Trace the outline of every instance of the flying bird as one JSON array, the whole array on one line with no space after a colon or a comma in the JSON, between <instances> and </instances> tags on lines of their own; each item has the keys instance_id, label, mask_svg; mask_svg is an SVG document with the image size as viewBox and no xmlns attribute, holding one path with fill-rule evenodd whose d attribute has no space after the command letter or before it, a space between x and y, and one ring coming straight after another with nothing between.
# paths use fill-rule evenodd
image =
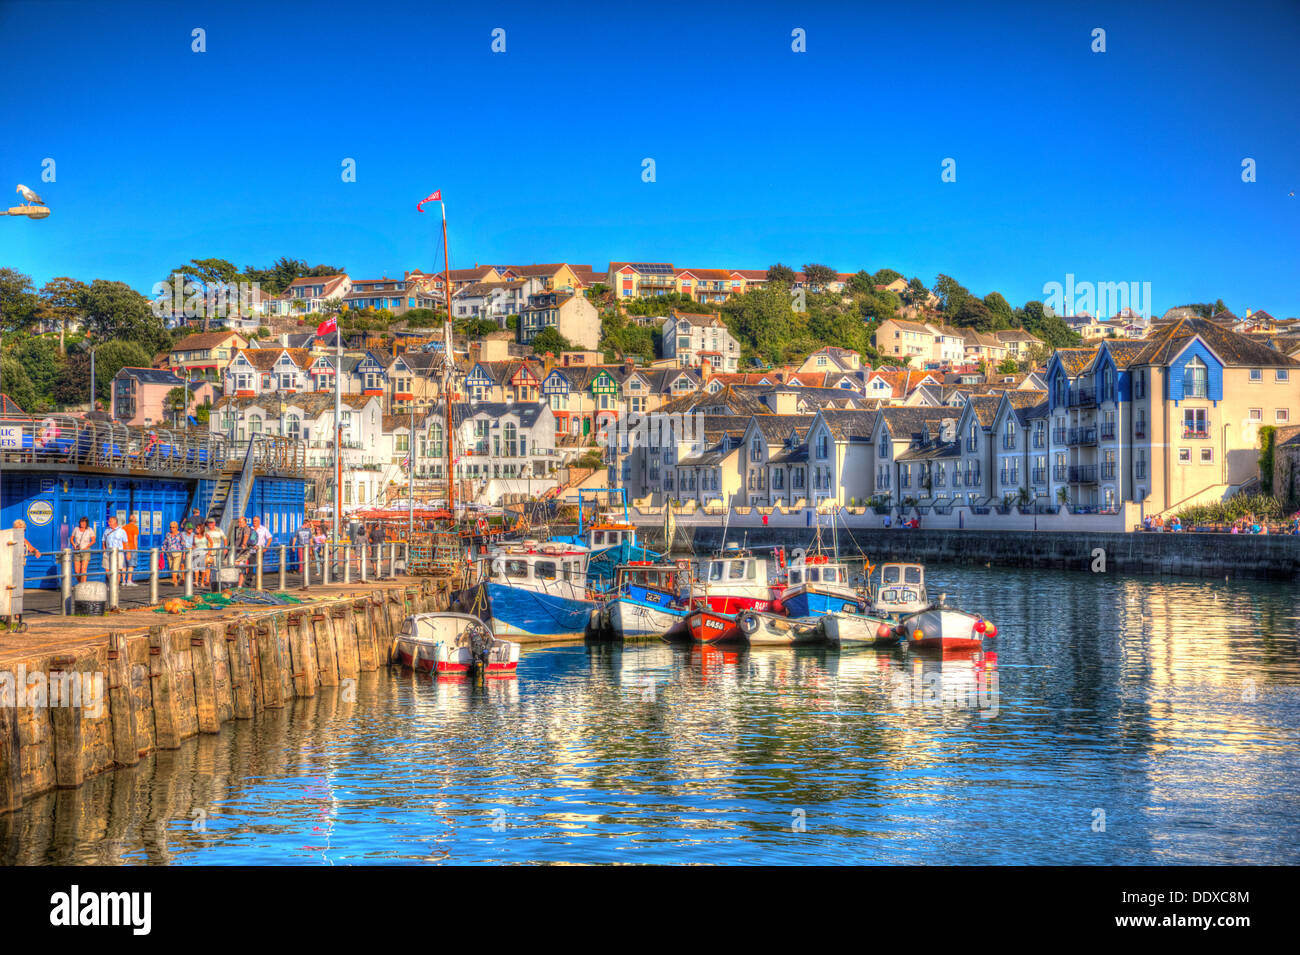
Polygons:
<instances>
[{"instance_id":1,"label":"flying bird","mask_svg":"<svg viewBox=\"0 0 1300 955\"><path fill-rule=\"evenodd\" d=\"M28 202L39 204L45 204L39 195L24 185L18 184L16 192L21 194Z\"/></svg>"}]
</instances>

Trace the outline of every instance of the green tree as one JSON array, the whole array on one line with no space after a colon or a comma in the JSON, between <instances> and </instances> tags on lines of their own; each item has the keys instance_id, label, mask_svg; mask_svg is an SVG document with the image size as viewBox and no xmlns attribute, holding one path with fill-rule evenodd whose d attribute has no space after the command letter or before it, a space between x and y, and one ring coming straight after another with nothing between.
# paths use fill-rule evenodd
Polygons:
<instances>
[{"instance_id":1,"label":"green tree","mask_svg":"<svg viewBox=\"0 0 1300 955\"><path fill-rule=\"evenodd\" d=\"M789 286L794 284L795 278L795 274L792 269L778 262L767 269L767 281L770 283L779 283Z\"/></svg>"},{"instance_id":2,"label":"green tree","mask_svg":"<svg viewBox=\"0 0 1300 955\"><path fill-rule=\"evenodd\" d=\"M38 396L32 382L25 369L18 359L7 354L0 358L0 379L2 379L3 393L7 395L27 413L33 413L37 411Z\"/></svg>"},{"instance_id":3,"label":"green tree","mask_svg":"<svg viewBox=\"0 0 1300 955\"><path fill-rule=\"evenodd\" d=\"M65 343L68 326L80 312L80 302L87 289L86 285L78 280L68 277L56 277L47 282L41 289L42 312L58 324L59 330L59 354L66 354Z\"/></svg>"},{"instance_id":4,"label":"green tree","mask_svg":"<svg viewBox=\"0 0 1300 955\"><path fill-rule=\"evenodd\" d=\"M121 342L137 344L151 355L170 346L170 336L161 318L153 314L149 301L122 282L95 279L81 297L81 307L87 332L100 342Z\"/></svg>"},{"instance_id":5,"label":"green tree","mask_svg":"<svg viewBox=\"0 0 1300 955\"><path fill-rule=\"evenodd\" d=\"M939 307L946 312L955 313L964 301L972 297L970 292L955 279L945 274L940 274L937 278L932 291L939 300Z\"/></svg>"},{"instance_id":6,"label":"green tree","mask_svg":"<svg viewBox=\"0 0 1300 955\"><path fill-rule=\"evenodd\" d=\"M99 400L108 401L111 396L111 382L122 367L135 367L150 368L152 361L152 353L134 341L113 340L97 347L95 351L95 367L96 395Z\"/></svg>"},{"instance_id":7,"label":"green tree","mask_svg":"<svg viewBox=\"0 0 1300 955\"><path fill-rule=\"evenodd\" d=\"M828 288L830 284L836 280L838 273L833 269L824 264L804 264L802 271L804 272L806 285L813 289L824 290Z\"/></svg>"},{"instance_id":8,"label":"green tree","mask_svg":"<svg viewBox=\"0 0 1300 955\"><path fill-rule=\"evenodd\" d=\"M997 371L1000 374L1014 374L1019 371L1019 367L1015 358L1007 358L998 364Z\"/></svg>"},{"instance_id":9,"label":"green tree","mask_svg":"<svg viewBox=\"0 0 1300 955\"><path fill-rule=\"evenodd\" d=\"M11 268L0 268L0 329L7 331L29 331L37 320L40 302L30 277Z\"/></svg>"},{"instance_id":10,"label":"green tree","mask_svg":"<svg viewBox=\"0 0 1300 955\"><path fill-rule=\"evenodd\" d=\"M170 389L164 397L164 410L168 412L174 428L180 428L182 421L187 414L190 400L190 394L187 388L183 386L178 386Z\"/></svg>"},{"instance_id":11,"label":"green tree","mask_svg":"<svg viewBox=\"0 0 1300 955\"><path fill-rule=\"evenodd\" d=\"M994 328L1001 329L1011 328L1013 324L1013 309L1000 292L994 291L987 294L983 300L983 304L987 307L994 319Z\"/></svg>"},{"instance_id":12,"label":"green tree","mask_svg":"<svg viewBox=\"0 0 1300 955\"><path fill-rule=\"evenodd\" d=\"M548 352L557 355L562 352L574 350L570 342L553 327L548 326L543 329L532 339L531 346L535 355L543 355Z\"/></svg>"},{"instance_id":13,"label":"green tree","mask_svg":"<svg viewBox=\"0 0 1300 955\"><path fill-rule=\"evenodd\" d=\"M89 352L84 349L75 349L69 351L62 365L61 372L52 382L51 391L55 403L60 407L81 405L87 402L90 390L90 361Z\"/></svg>"},{"instance_id":14,"label":"green tree","mask_svg":"<svg viewBox=\"0 0 1300 955\"><path fill-rule=\"evenodd\" d=\"M875 287L874 277L867 270L860 270L850 278L846 289L852 294L870 294L874 293Z\"/></svg>"},{"instance_id":15,"label":"green tree","mask_svg":"<svg viewBox=\"0 0 1300 955\"><path fill-rule=\"evenodd\" d=\"M902 274L890 268L882 268L875 273L873 277L875 285L886 285L904 277Z\"/></svg>"},{"instance_id":16,"label":"green tree","mask_svg":"<svg viewBox=\"0 0 1300 955\"><path fill-rule=\"evenodd\" d=\"M9 349L9 353L24 369L33 391L33 398L22 407L30 413L39 413L52 410L58 403L54 393L55 383L65 371L65 363L59 354L58 344L51 338L43 336L26 336L21 338ZM6 381L4 385L7 391L10 384Z\"/></svg>"}]
</instances>

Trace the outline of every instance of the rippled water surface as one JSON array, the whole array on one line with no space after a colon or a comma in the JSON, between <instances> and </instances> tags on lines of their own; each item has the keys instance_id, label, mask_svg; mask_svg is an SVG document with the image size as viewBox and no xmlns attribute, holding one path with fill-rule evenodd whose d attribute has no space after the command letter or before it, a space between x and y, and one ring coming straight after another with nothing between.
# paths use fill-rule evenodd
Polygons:
<instances>
[{"instance_id":1,"label":"rippled water surface","mask_svg":"<svg viewBox=\"0 0 1300 955\"><path fill-rule=\"evenodd\" d=\"M353 703L334 690L151 757L135 768L96 777L79 790L47 794L0 820L0 859L8 863L690 862L839 863L1300 863L1300 670L1296 605L1291 586L934 566L930 589L997 622L1000 632L987 653L946 657L877 651L693 650L654 643L526 649L516 678L477 684L429 679L398 670L363 675Z\"/></svg>"}]
</instances>

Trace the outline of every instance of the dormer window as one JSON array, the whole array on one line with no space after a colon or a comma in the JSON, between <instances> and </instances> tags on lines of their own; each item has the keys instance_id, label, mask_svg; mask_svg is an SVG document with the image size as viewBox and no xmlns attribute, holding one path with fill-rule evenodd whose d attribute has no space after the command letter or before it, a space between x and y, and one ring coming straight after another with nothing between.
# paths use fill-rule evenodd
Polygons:
<instances>
[{"instance_id":1,"label":"dormer window","mask_svg":"<svg viewBox=\"0 0 1300 955\"><path fill-rule=\"evenodd\" d=\"M1204 362L1198 357L1194 356L1185 366L1183 374L1183 384L1184 396L1190 398L1205 398L1208 394L1208 369Z\"/></svg>"}]
</instances>

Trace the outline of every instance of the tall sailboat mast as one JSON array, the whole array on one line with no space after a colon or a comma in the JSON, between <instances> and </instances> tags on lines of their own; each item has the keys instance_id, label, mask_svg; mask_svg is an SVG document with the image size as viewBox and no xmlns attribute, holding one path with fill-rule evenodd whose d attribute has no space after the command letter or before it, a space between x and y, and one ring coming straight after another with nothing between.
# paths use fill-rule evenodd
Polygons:
<instances>
[{"instance_id":1,"label":"tall sailboat mast","mask_svg":"<svg viewBox=\"0 0 1300 955\"><path fill-rule=\"evenodd\" d=\"M445 328L443 398L445 413L445 441L447 500L447 510L455 520L455 491L453 446L454 430L452 408L452 388L454 373L452 304L451 305L452 289L450 280L449 253L447 241L447 225L445 211L445 203L439 198L442 214L444 261L444 293L447 312L447 319Z\"/></svg>"}]
</instances>

